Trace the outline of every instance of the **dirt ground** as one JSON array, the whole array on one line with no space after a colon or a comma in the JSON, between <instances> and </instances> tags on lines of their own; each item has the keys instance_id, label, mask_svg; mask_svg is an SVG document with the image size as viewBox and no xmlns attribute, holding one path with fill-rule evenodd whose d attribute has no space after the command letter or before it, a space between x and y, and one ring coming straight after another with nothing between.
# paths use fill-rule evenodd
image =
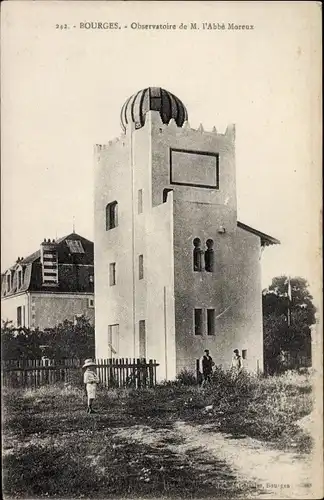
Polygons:
<instances>
[{"instance_id":1,"label":"dirt ground","mask_svg":"<svg viewBox=\"0 0 324 500\"><path fill-rule=\"evenodd\" d=\"M51 388L36 391L10 392L6 395L3 415L4 435L2 456L5 463L6 477L6 498L57 498L145 500L214 499L256 498L283 499L321 499L320 491L316 491L313 456L305 448L302 452L294 435L289 447L279 446L277 441L260 440L235 428L237 413L232 416L233 425L225 430L219 428L221 420L210 411L211 405L195 407L189 413L186 409L194 394L183 389L168 388L145 392L102 392L96 405L98 412L89 416L86 412L86 402L79 390ZM309 435L316 435L311 427L312 413L296 422ZM259 418L255 422L265 430L270 421Z\"/></svg>"},{"instance_id":2,"label":"dirt ground","mask_svg":"<svg viewBox=\"0 0 324 500\"><path fill-rule=\"evenodd\" d=\"M312 458L308 455L295 454L284 451L274 450L257 440L247 437L240 438L212 431L207 425L203 425L199 428L178 420L173 429L156 430L142 425L135 426L131 429L116 429L117 436L155 446L163 445L168 447L173 453L186 454L193 450L201 450L202 461L208 464L207 456L223 460L233 472L237 478L236 484L240 484L245 491L241 498L246 498L246 487L249 491L249 498L280 499L306 499L316 498L316 494L312 485ZM225 480L224 487L231 488L231 481L227 485ZM180 436L182 443L178 443Z\"/></svg>"}]
</instances>

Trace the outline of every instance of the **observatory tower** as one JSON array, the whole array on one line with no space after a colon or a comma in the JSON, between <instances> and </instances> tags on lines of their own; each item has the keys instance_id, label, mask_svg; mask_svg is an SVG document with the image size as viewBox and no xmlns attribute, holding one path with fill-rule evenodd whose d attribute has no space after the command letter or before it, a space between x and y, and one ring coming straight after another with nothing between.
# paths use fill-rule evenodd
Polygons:
<instances>
[{"instance_id":1,"label":"observatory tower","mask_svg":"<svg viewBox=\"0 0 324 500\"><path fill-rule=\"evenodd\" d=\"M190 129L186 108L180 99L162 88L146 88L131 96L124 104L121 111L122 136L104 145L95 145L95 300L96 354L98 358L117 357L154 358L159 362L158 375L160 379L171 379L184 368L193 370L204 349L209 349L216 363L227 367L231 360L233 348L242 351L246 367L251 370L263 369L262 307L260 256L261 246L280 243L275 239L237 221L235 154L235 126L230 124L223 135L214 131L204 131L202 125L196 130Z\"/></svg>"}]
</instances>

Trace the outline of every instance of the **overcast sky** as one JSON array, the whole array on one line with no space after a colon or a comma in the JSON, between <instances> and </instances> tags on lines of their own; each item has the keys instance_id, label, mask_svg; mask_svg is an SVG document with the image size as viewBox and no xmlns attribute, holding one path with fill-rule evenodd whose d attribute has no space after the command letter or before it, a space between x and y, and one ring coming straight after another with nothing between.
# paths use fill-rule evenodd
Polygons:
<instances>
[{"instance_id":1,"label":"overcast sky","mask_svg":"<svg viewBox=\"0 0 324 500\"><path fill-rule=\"evenodd\" d=\"M238 215L239 220L281 240L282 245L265 249L262 259L263 286L268 285L272 277L282 274L301 275L313 283L320 271L315 265L319 239L320 177L319 150L320 86L320 6L314 2L254 2L250 3L178 2L7 2L2 5L2 270L13 264L18 256L26 256L36 250L44 238L60 237L71 233L74 215L77 233L93 240L93 145L120 135L119 114L124 101L137 90L149 86L162 86L178 96L187 107L191 128L197 128L201 122L207 131L214 126L223 133L228 123L235 123L237 132L236 148ZM130 22L144 24L163 23L175 24L197 22L201 30L151 31L130 29ZM202 30L202 22L253 24L254 30ZM86 21L120 22L121 30L80 30L79 24ZM66 24L77 27L66 30L55 29L56 24Z\"/></svg>"}]
</instances>

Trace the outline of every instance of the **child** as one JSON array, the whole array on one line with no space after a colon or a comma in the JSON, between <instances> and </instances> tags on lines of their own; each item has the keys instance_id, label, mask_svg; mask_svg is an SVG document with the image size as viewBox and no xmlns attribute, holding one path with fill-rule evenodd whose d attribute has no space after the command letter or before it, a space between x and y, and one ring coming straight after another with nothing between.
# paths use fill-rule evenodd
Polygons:
<instances>
[{"instance_id":1,"label":"child","mask_svg":"<svg viewBox=\"0 0 324 500\"><path fill-rule=\"evenodd\" d=\"M88 400L88 404L87 413L95 413L92 407L93 401L96 397L96 389L98 382L99 384L99 379L96 373L96 363L90 359L86 359L84 364L82 368L85 369L84 376L84 382L86 389Z\"/></svg>"}]
</instances>

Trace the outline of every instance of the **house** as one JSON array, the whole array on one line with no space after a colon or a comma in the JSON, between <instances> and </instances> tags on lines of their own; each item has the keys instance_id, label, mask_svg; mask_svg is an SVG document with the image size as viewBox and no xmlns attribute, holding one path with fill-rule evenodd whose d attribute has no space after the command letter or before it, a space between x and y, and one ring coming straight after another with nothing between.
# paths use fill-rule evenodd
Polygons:
<instances>
[{"instance_id":1,"label":"house","mask_svg":"<svg viewBox=\"0 0 324 500\"><path fill-rule=\"evenodd\" d=\"M155 359L160 363L159 379L172 379L183 369L195 370L197 360L205 349L209 349L216 363L228 367L231 361L233 349L238 348L242 352L246 367L251 371L263 370L263 354L261 264L260 260L263 247L280 243L276 239L237 220L236 174L235 163L235 126L230 124L224 134L204 130L202 126L195 130L189 127L187 110L181 100L166 90L159 88L145 88L127 99L121 111L122 136L105 144L95 146L95 206L96 354L98 358L115 357L142 357Z\"/></svg>"},{"instance_id":2,"label":"house","mask_svg":"<svg viewBox=\"0 0 324 500\"><path fill-rule=\"evenodd\" d=\"M77 316L84 315L94 324L94 251L92 242L73 232L67 236L56 240L43 239L39 250L25 258L18 258L15 264L2 274L1 293L1 316L3 320L11 320L16 327L38 328L42 329L53 326L65 320L74 320Z\"/></svg>"}]
</instances>

